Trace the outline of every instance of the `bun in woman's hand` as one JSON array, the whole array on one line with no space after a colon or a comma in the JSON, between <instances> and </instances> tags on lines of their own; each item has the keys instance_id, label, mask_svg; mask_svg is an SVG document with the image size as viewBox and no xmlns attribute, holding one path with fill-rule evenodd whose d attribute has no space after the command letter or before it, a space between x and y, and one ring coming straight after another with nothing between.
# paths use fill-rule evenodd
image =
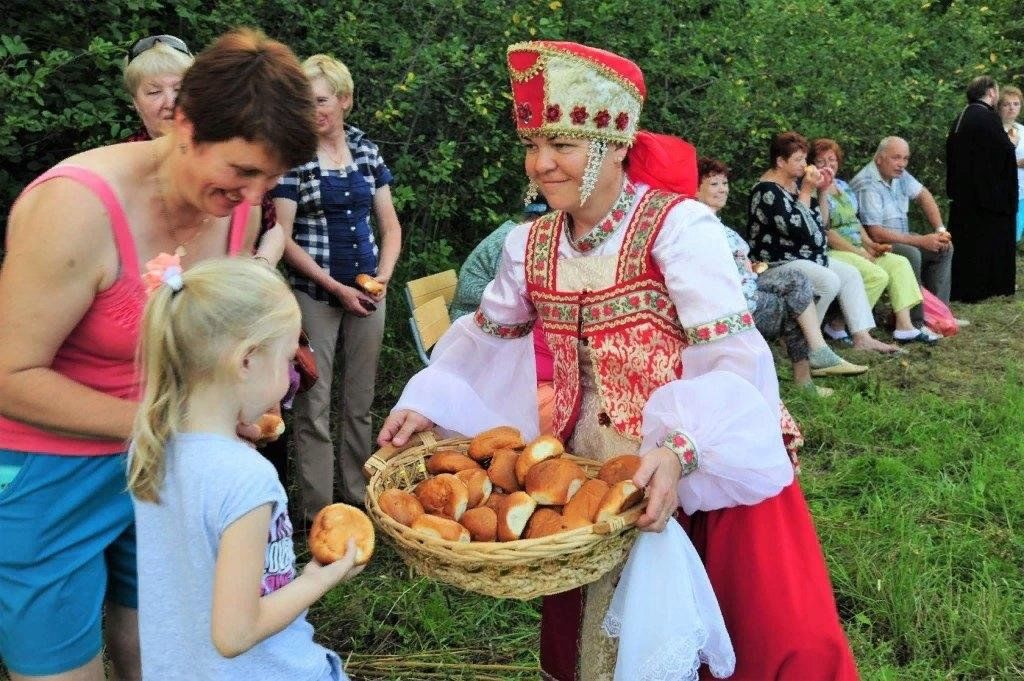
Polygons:
<instances>
[{"instance_id":1,"label":"bun in woman's hand","mask_svg":"<svg viewBox=\"0 0 1024 681\"><path fill-rule=\"evenodd\" d=\"M358 287L368 294L376 297L381 295L385 292L386 287L371 276L367 274L360 274L356 276L355 281Z\"/></svg>"},{"instance_id":2,"label":"bun in woman's hand","mask_svg":"<svg viewBox=\"0 0 1024 681\"><path fill-rule=\"evenodd\" d=\"M254 424L260 432L256 442L260 445L275 441L285 432L285 424L279 413L268 412L259 417Z\"/></svg>"}]
</instances>

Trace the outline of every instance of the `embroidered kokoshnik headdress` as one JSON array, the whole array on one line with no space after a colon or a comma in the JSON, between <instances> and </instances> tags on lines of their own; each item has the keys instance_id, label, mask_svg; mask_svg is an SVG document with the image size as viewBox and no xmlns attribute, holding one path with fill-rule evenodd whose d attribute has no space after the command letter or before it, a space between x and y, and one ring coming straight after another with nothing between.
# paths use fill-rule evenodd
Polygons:
<instances>
[{"instance_id":1,"label":"embroidered kokoshnik headdress","mask_svg":"<svg viewBox=\"0 0 1024 681\"><path fill-rule=\"evenodd\" d=\"M590 148L581 188L581 206L593 190L609 142L629 146L628 175L635 181L693 197L697 188L696 152L693 146L676 137L655 134L639 130L639 119L647 94L643 72L633 61L608 51L576 43L560 41L532 41L513 44L506 50L514 106L513 116L517 130L521 135L565 136L591 140ZM537 195L536 186L532 182L527 194L527 204Z\"/></svg>"}]
</instances>

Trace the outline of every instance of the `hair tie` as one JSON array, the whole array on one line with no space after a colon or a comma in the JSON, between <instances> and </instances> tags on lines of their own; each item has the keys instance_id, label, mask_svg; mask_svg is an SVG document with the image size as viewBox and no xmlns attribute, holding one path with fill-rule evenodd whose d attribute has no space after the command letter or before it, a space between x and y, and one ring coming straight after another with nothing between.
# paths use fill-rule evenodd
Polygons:
<instances>
[{"instance_id":1,"label":"hair tie","mask_svg":"<svg viewBox=\"0 0 1024 681\"><path fill-rule=\"evenodd\" d=\"M161 253L146 263L146 271L142 276L146 288L146 292L150 295L162 285L167 285L176 293L182 289L183 285L182 270L179 256L165 253Z\"/></svg>"}]
</instances>

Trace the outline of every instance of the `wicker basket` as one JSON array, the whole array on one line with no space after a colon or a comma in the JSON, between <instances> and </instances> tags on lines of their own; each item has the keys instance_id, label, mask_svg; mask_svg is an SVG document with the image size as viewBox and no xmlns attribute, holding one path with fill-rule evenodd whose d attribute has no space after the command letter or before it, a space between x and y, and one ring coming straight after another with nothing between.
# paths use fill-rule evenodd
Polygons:
<instances>
[{"instance_id":1,"label":"wicker basket","mask_svg":"<svg viewBox=\"0 0 1024 681\"><path fill-rule=\"evenodd\" d=\"M643 506L635 507L609 521L541 538L506 542L482 542L462 543L431 538L400 524L381 511L376 500L383 491L394 488L410 491L419 482L427 477L425 463L436 449L467 451L469 440L464 438L440 439L428 432L417 435L404 449L387 447L375 453L363 467L368 479L366 509L377 528L388 538L404 561L422 575L471 591L498 598L528 599L562 592L593 582L624 561L635 539L635 522L642 512ZM591 476L595 476L601 464L594 461L566 455L578 464Z\"/></svg>"}]
</instances>

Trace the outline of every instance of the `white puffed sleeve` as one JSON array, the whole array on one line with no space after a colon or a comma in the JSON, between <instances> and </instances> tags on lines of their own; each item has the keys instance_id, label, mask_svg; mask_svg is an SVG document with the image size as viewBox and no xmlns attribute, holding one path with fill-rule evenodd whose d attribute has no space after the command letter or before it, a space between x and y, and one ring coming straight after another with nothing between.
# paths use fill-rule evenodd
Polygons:
<instances>
[{"instance_id":1,"label":"white puffed sleeve","mask_svg":"<svg viewBox=\"0 0 1024 681\"><path fill-rule=\"evenodd\" d=\"M678 487L681 506L688 512L755 504L780 492L793 478L793 469L783 444L780 421L778 382L770 349L755 328L742 293L739 277L720 222L704 204L688 200L671 211L652 252L666 279L666 283L689 343L682 352L683 378L664 385L653 393L644 412L642 454L664 445L676 452L684 462L684 476Z\"/></svg>"},{"instance_id":2,"label":"white puffed sleeve","mask_svg":"<svg viewBox=\"0 0 1024 681\"><path fill-rule=\"evenodd\" d=\"M752 505L776 495L793 480L793 468L782 441L778 410L771 407L751 384L734 373L715 370L693 379L685 379L666 384L651 395L643 414L643 439L640 452L647 452L664 445L676 452L684 462L684 474L678 485L679 500L686 514L741 505Z\"/></svg>"},{"instance_id":3,"label":"white puffed sleeve","mask_svg":"<svg viewBox=\"0 0 1024 681\"><path fill-rule=\"evenodd\" d=\"M514 425L530 440L539 434L536 392L536 374L532 332L535 312L526 295L524 260L529 224L523 224L512 230L506 240L496 277L486 288L477 313L459 317L438 342L431 354L429 366L412 376L394 409L410 409L425 416L447 431L469 436L499 425Z\"/></svg>"},{"instance_id":4,"label":"white puffed sleeve","mask_svg":"<svg viewBox=\"0 0 1024 681\"><path fill-rule=\"evenodd\" d=\"M676 207L668 216L653 249L654 258L665 277L669 292L690 343L682 353L684 377L692 378L716 369L733 372L755 386L776 412L779 401L778 384L772 354L760 333L755 329L744 298L738 273L720 222L708 207L700 202L690 200Z\"/></svg>"}]
</instances>

